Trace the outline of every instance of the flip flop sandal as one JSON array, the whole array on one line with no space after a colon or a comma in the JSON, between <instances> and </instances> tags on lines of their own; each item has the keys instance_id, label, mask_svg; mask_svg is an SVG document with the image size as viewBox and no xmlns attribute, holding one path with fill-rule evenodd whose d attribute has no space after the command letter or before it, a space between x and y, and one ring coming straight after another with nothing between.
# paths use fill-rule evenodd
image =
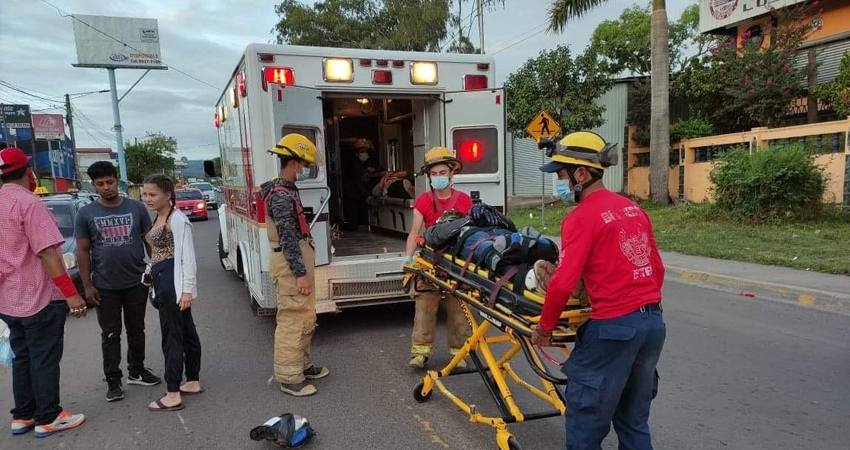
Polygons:
<instances>
[{"instance_id":1,"label":"flip flop sandal","mask_svg":"<svg viewBox=\"0 0 850 450\"><path fill-rule=\"evenodd\" d=\"M203 388L198 391L185 391L181 389L179 390L182 396L183 395L197 395L201 394L205 392L205 388L204 390Z\"/></svg>"},{"instance_id":2,"label":"flip flop sandal","mask_svg":"<svg viewBox=\"0 0 850 450\"><path fill-rule=\"evenodd\" d=\"M163 404L161 400L157 400L155 403L157 407L155 408L148 406L149 411L158 412L178 411L185 408L183 404L181 403L177 405L169 407Z\"/></svg>"}]
</instances>

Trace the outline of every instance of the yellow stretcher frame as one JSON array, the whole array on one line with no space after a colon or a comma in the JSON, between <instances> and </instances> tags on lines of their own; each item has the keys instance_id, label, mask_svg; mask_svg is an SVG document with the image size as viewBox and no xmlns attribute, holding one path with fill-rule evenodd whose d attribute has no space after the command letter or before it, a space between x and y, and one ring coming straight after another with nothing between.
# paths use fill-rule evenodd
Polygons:
<instances>
[{"instance_id":1,"label":"yellow stretcher frame","mask_svg":"<svg viewBox=\"0 0 850 450\"><path fill-rule=\"evenodd\" d=\"M414 259L414 264L405 267L405 283L416 282L415 278L426 280L442 291L449 292L462 301L461 306L472 328L472 334L461 349L445 367L438 371L428 371L414 389L414 397L417 402L427 402L435 388L468 415L471 423L484 424L495 428L497 445L500 450L521 450L521 446L507 428L508 424L561 416L565 414L565 399L555 384L566 384L566 379L550 375L530 342L531 326L539 322L540 315L521 315L498 303L492 308L487 304L488 296L487 287L470 279L488 278L489 273L470 264L463 275L458 269L467 263L449 255L437 255L440 260L437 266L420 254ZM479 373L501 413L501 417L488 417L479 412L475 405L466 403L447 389L441 379L464 374ZM558 327L553 334L553 342L563 344L575 341L575 331L590 317L590 308L581 306L578 300L573 298L568 304L568 309L561 314ZM517 405L507 382L508 378L551 407L550 411L525 414ZM520 378L508 362L522 351L538 377L543 389L536 387ZM491 344L510 343L510 348L498 359L494 353ZM542 305L543 297L537 292L525 290L522 296ZM468 357L472 360L474 368L463 370L455 370L460 361ZM496 328L505 334L488 337L486 333ZM560 348L564 356L569 357L570 350L565 346ZM511 290L511 284L507 283L504 288ZM472 309L483 319L478 320Z\"/></svg>"}]
</instances>

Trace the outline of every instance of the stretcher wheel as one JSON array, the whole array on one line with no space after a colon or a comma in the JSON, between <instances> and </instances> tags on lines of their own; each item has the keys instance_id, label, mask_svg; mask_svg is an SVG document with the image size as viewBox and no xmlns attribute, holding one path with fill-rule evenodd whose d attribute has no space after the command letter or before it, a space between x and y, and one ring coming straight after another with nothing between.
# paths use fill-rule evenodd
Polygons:
<instances>
[{"instance_id":1,"label":"stretcher wheel","mask_svg":"<svg viewBox=\"0 0 850 450\"><path fill-rule=\"evenodd\" d=\"M426 395L422 395L422 390L424 386L424 382L420 381L415 387L413 393L414 398L417 402L422 403L427 402L430 398L434 390L429 391Z\"/></svg>"},{"instance_id":2,"label":"stretcher wheel","mask_svg":"<svg viewBox=\"0 0 850 450\"><path fill-rule=\"evenodd\" d=\"M510 437L508 441L508 446L509 450L522 450L522 447L514 437Z\"/></svg>"}]
</instances>

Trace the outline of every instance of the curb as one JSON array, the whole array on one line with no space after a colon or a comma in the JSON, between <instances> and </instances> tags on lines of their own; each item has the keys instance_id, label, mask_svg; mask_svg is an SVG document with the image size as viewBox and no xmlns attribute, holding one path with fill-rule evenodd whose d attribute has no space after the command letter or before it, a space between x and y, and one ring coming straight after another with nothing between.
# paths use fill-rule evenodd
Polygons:
<instances>
[{"instance_id":1,"label":"curb","mask_svg":"<svg viewBox=\"0 0 850 450\"><path fill-rule=\"evenodd\" d=\"M764 299L777 301L839 314L850 315L850 293L839 293L783 284L753 280L683 268L675 266L665 265L668 278L679 283L694 285L739 295L743 297Z\"/></svg>"}]
</instances>

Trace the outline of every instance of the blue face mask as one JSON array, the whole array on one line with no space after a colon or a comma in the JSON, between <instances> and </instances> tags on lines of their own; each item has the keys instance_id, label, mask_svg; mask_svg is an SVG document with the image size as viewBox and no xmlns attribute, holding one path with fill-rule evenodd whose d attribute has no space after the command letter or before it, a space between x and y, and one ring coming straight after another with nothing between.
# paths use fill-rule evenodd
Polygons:
<instances>
[{"instance_id":1,"label":"blue face mask","mask_svg":"<svg viewBox=\"0 0 850 450\"><path fill-rule=\"evenodd\" d=\"M296 179L298 181L304 181L310 178L311 172L310 167L308 166L306 167L305 167L297 174Z\"/></svg>"},{"instance_id":2,"label":"blue face mask","mask_svg":"<svg viewBox=\"0 0 850 450\"><path fill-rule=\"evenodd\" d=\"M433 189L437 190L441 190L445 189L449 186L450 182L450 178L447 176L432 176L430 182Z\"/></svg>"},{"instance_id":3,"label":"blue face mask","mask_svg":"<svg viewBox=\"0 0 850 450\"><path fill-rule=\"evenodd\" d=\"M568 202L571 192L568 180L561 179L557 179L555 183L555 187L556 193L560 199L564 202Z\"/></svg>"}]
</instances>

